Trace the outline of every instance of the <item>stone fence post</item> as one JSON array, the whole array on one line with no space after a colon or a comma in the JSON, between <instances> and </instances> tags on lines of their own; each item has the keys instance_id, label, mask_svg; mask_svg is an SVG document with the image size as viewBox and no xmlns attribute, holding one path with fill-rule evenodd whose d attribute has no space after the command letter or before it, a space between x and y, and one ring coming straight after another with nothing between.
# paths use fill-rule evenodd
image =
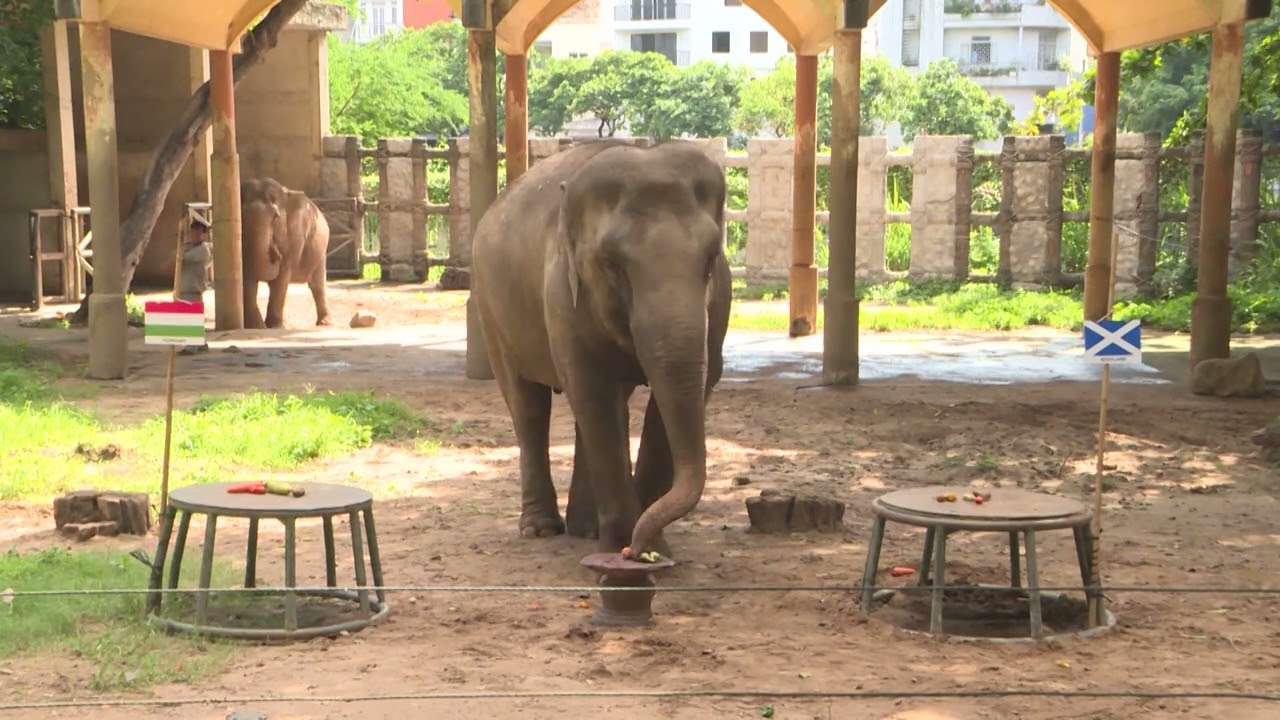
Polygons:
<instances>
[{"instance_id":1,"label":"stone fence post","mask_svg":"<svg viewBox=\"0 0 1280 720\"><path fill-rule=\"evenodd\" d=\"M1043 136L1013 136L1005 138L1002 153L1003 210L1007 218L1001 243L1001 279L1018 288L1035 288L1058 283L1061 278L1061 246L1063 219L1062 191L1065 168L1065 137L1061 135Z\"/></svg>"},{"instance_id":2,"label":"stone fence post","mask_svg":"<svg viewBox=\"0 0 1280 720\"><path fill-rule=\"evenodd\" d=\"M858 204L856 219L856 276L859 281L870 283L882 282L887 276L885 265L885 239L887 219L886 194L888 145L886 136L859 137Z\"/></svg>"},{"instance_id":3,"label":"stone fence post","mask_svg":"<svg viewBox=\"0 0 1280 720\"><path fill-rule=\"evenodd\" d=\"M972 180L973 152L972 139L967 136L942 136L920 135L913 139L913 177L911 210L912 224L909 276L914 279L939 278L963 280L968 275L970 217L972 202ZM882 196L879 204L885 204Z\"/></svg>"},{"instance_id":4,"label":"stone fence post","mask_svg":"<svg viewBox=\"0 0 1280 720\"><path fill-rule=\"evenodd\" d=\"M1256 255L1259 232L1259 222L1263 139L1260 131L1249 129L1237 131L1237 153L1233 183L1232 218L1230 236L1229 273L1233 275L1246 268Z\"/></svg>"},{"instance_id":5,"label":"stone fence post","mask_svg":"<svg viewBox=\"0 0 1280 720\"><path fill-rule=\"evenodd\" d=\"M458 268L469 268L471 256L469 167L470 139L465 136L448 140L450 152L449 168L450 176L449 201L450 208L449 225L449 249L448 266Z\"/></svg>"},{"instance_id":6,"label":"stone fence post","mask_svg":"<svg viewBox=\"0 0 1280 720\"><path fill-rule=\"evenodd\" d=\"M1118 134L1115 177L1114 218L1113 229L1118 256L1112 260L1115 264L1117 297L1147 290L1154 277L1159 230L1159 193L1160 137L1158 133Z\"/></svg>"},{"instance_id":7,"label":"stone fence post","mask_svg":"<svg viewBox=\"0 0 1280 720\"><path fill-rule=\"evenodd\" d=\"M786 278L791 262L791 198L793 153L794 143L792 139L752 138L748 141L748 239L746 251L746 266L748 278L753 281Z\"/></svg>"},{"instance_id":8,"label":"stone fence post","mask_svg":"<svg viewBox=\"0 0 1280 720\"><path fill-rule=\"evenodd\" d=\"M1189 277L1193 277L1198 266L1198 251L1201 228L1201 209L1203 184L1205 143L1203 130L1192 132L1187 151L1187 179L1186 183L1188 196L1186 225L1184 238L1186 254L1186 262L1189 273Z\"/></svg>"},{"instance_id":9,"label":"stone fence post","mask_svg":"<svg viewBox=\"0 0 1280 720\"><path fill-rule=\"evenodd\" d=\"M379 189L378 203L380 260L383 280L394 282L408 282L417 280L414 270L414 218L412 210L412 199L414 186L413 161L410 155L413 141L409 138L385 138L378 141Z\"/></svg>"},{"instance_id":10,"label":"stone fence post","mask_svg":"<svg viewBox=\"0 0 1280 720\"><path fill-rule=\"evenodd\" d=\"M355 136L327 136L322 139L322 150L318 199L353 199L358 200L362 198L360 153L360 138ZM360 277L363 254L363 214L354 205L344 209L327 209L323 212L330 227L329 254L329 265L336 271L354 271L356 277ZM341 254L335 251L342 247ZM344 247L348 242L351 247Z\"/></svg>"}]
</instances>

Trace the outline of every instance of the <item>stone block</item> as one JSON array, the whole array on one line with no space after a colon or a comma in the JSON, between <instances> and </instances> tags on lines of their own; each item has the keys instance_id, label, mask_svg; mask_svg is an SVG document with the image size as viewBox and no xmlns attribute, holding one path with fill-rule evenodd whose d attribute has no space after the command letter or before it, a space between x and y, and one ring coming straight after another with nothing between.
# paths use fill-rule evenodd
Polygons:
<instances>
[{"instance_id":1,"label":"stone block","mask_svg":"<svg viewBox=\"0 0 1280 720\"><path fill-rule=\"evenodd\" d=\"M400 263L393 263L383 266L383 281L404 283L411 282L417 282L422 279L418 276L412 263Z\"/></svg>"},{"instance_id":2,"label":"stone block","mask_svg":"<svg viewBox=\"0 0 1280 720\"><path fill-rule=\"evenodd\" d=\"M322 151L324 156L339 156L345 154L348 139L355 136L340 135L322 136Z\"/></svg>"},{"instance_id":3,"label":"stone block","mask_svg":"<svg viewBox=\"0 0 1280 720\"><path fill-rule=\"evenodd\" d=\"M763 533L822 532L837 532L843 528L844 503L832 499L809 495L799 495L773 490L764 490L757 496L746 499L751 532Z\"/></svg>"},{"instance_id":4,"label":"stone block","mask_svg":"<svg viewBox=\"0 0 1280 720\"><path fill-rule=\"evenodd\" d=\"M441 276L438 282L440 290L468 290L470 286L469 281L469 270L465 268L450 267L446 267L442 272Z\"/></svg>"},{"instance_id":5,"label":"stone block","mask_svg":"<svg viewBox=\"0 0 1280 720\"><path fill-rule=\"evenodd\" d=\"M376 323L377 317L374 313L363 311L357 311L352 317L349 323L350 328L364 328L373 327Z\"/></svg>"},{"instance_id":6,"label":"stone block","mask_svg":"<svg viewBox=\"0 0 1280 720\"><path fill-rule=\"evenodd\" d=\"M321 163L320 194L324 197L344 197L348 196L346 163L345 159L324 158Z\"/></svg>"},{"instance_id":7,"label":"stone block","mask_svg":"<svg viewBox=\"0 0 1280 720\"><path fill-rule=\"evenodd\" d=\"M1266 393L1266 383L1258 356L1251 352L1239 356L1228 358L1202 360L1193 367L1191 377L1191 390L1194 394L1224 397L1259 397Z\"/></svg>"}]
</instances>

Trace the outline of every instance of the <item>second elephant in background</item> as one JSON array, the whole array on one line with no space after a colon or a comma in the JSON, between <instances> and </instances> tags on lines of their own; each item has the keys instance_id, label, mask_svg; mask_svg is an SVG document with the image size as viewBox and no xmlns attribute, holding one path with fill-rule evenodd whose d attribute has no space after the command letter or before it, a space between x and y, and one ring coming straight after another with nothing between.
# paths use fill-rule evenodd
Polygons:
<instances>
[{"instance_id":1,"label":"second elephant in background","mask_svg":"<svg viewBox=\"0 0 1280 720\"><path fill-rule=\"evenodd\" d=\"M315 305L318 325L331 325L325 291L329 226L322 212L302 191L291 190L272 178L251 178L241 182L242 261L244 304L244 323L246 328L283 328L284 304L289 283L305 283L310 287ZM269 293L265 323L256 302L259 282L268 283Z\"/></svg>"}]
</instances>

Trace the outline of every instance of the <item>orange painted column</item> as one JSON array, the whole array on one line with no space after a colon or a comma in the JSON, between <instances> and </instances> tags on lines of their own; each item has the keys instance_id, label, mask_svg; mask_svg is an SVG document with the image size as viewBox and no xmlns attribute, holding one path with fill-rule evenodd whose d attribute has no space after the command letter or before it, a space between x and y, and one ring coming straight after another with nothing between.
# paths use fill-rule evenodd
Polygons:
<instances>
[{"instance_id":1,"label":"orange painted column","mask_svg":"<svg viewBox=\"0 0 1280 720\"><path fill-rule=\"evenodd\" d=\"M815 263L816 157L816 129L817 55L796 55L795 117L792 238L791 251L792 261L789 273L790 321L789 335L793 337L812 335L817 329L818 273Z\"/></svg>"},{"instance_id":2,"label":"orange painted column","mask_svg":"<svg viewBox=\"0 0 1280 720\"><path fill-rule=\"evenodd\" d=\"M527 54L508 54L504 57L505 77L505 116L504 125L506 182L509 184L528 170L528 151Z\"/></svg>"},{"instance_id":3,"label":"orange painted column","mask_svg":"<svg viewBox=\"0 0 1280 720\"><path fill-rule=\"evenodd\" d=\"M245 325L244 310L247 292L243 287L241 206L240 201L240 172L235 127L233 57L230 51L211 51L209 55L212 116L212 152L210 172L212 183L212 248L214 275L215 329L220 330L242 329Z\"/></svg>"}]
</instances>

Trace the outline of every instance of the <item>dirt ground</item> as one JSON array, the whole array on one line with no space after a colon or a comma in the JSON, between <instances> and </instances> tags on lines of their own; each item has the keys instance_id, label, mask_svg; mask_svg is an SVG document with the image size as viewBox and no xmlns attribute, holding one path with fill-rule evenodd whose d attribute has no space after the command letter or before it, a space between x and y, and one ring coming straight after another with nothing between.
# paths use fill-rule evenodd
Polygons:
<instances>
[{"instance_id":1,"label":"dirt ground","mask_svg":"<svg viewBox=\"0 0 1280 720\"><path fill-rule=\"evenodd\" d=\"M659 593L650 628L593 628L577 593L393 592L388 621L351 635L281 646L245 644L221 673L198 685L158 686L122 698L209 698L206 705L92 708L93 718L225 718L231 710L259 710L271 718L581 718L607 709L627 718L754 718L769 704L775 718L1003 719L1008 718L1274 718L1277 703L1211 699L918 698L848 699L599 698L411 700L230 703L224 698L490 692L676 690L918 692L997 689L1273 692L1280 686L1280 608L1274 596L1216 593L1110 592L1117 626L1101 636L1025 644L968 643L932 638L859 615L856 596L843 592ZM860 582L874 498L890 490L943 483L988 488L1021 487L1087 500L1096 444L1098 385L1090 382L970 384L905 377L867 381L853 389L823 389L776 369L729 373L709 404L709 482L700 506L667 534L681 563L657 579L668 585L851 585ZM517 452L505 407L494 383L463 380L459 334L462 296L345 284L330 290L337 327L315 330L309 297L295 289L285 331L211 333L212 352L179 359L178 407L202 393L258 388L278 390L368 388L399 398L447 426L444 448L428 453L379 445L310 469L301 477L343 483L358 473L399 491L374 503L386 581L390 585L590 585L595 579L578 564L595 543L566 537L526 541L518 536ZM1193 396L1178 384L1113 384L1109 462L1115 486L1105 494L1101 555L1104 583L1121 586L1274 587L1280 564L1276 469L1259 458L1247 436L1278 412L1275 400L1216 400ZM847 503L843 532L782 536L749 533L744 500L769 487L824 495ZM33 657L0 661L0 704L92 697L87 664L73 657ZM136 341L128 379L99 385L98 410L123 419L163 411L164 351ZM1007 542L1001 535L957 533L948 542L949 581L1007 582ZM54 532L50 508L10 504L0 509L0 546L31 549L68 542ZM1080 582L1069 532L1045 532L1039 538L1041 581L1050 586ZM889 523L877 582L908 586L915 577L890 577L889 567L918 565L923 531ZM25 314L0 316L0 329L74 362L84 360L83 332L17 328ZM556 400L551 457L563 505L572 457L572 424L563 400ZM301 524L299 583L324 583L319 524ZM282 580L279 526L264 524L259 575L271 584ZM218 551L234 561L243 551L245 525L226 520L219 525ZM349 330L345 322L358 307L379 315L375 329ZM94 539L91 544L155 549L151 538ZM646 392L632 401L633 443L638 439ZM44 717L82 717L84 708L41 711ZM187 558L198 557L199 522L191 531ZM351 557L339 530L339 558ZM889 338L864 337L865 348Z\"/></svg>"}]
</instances>

